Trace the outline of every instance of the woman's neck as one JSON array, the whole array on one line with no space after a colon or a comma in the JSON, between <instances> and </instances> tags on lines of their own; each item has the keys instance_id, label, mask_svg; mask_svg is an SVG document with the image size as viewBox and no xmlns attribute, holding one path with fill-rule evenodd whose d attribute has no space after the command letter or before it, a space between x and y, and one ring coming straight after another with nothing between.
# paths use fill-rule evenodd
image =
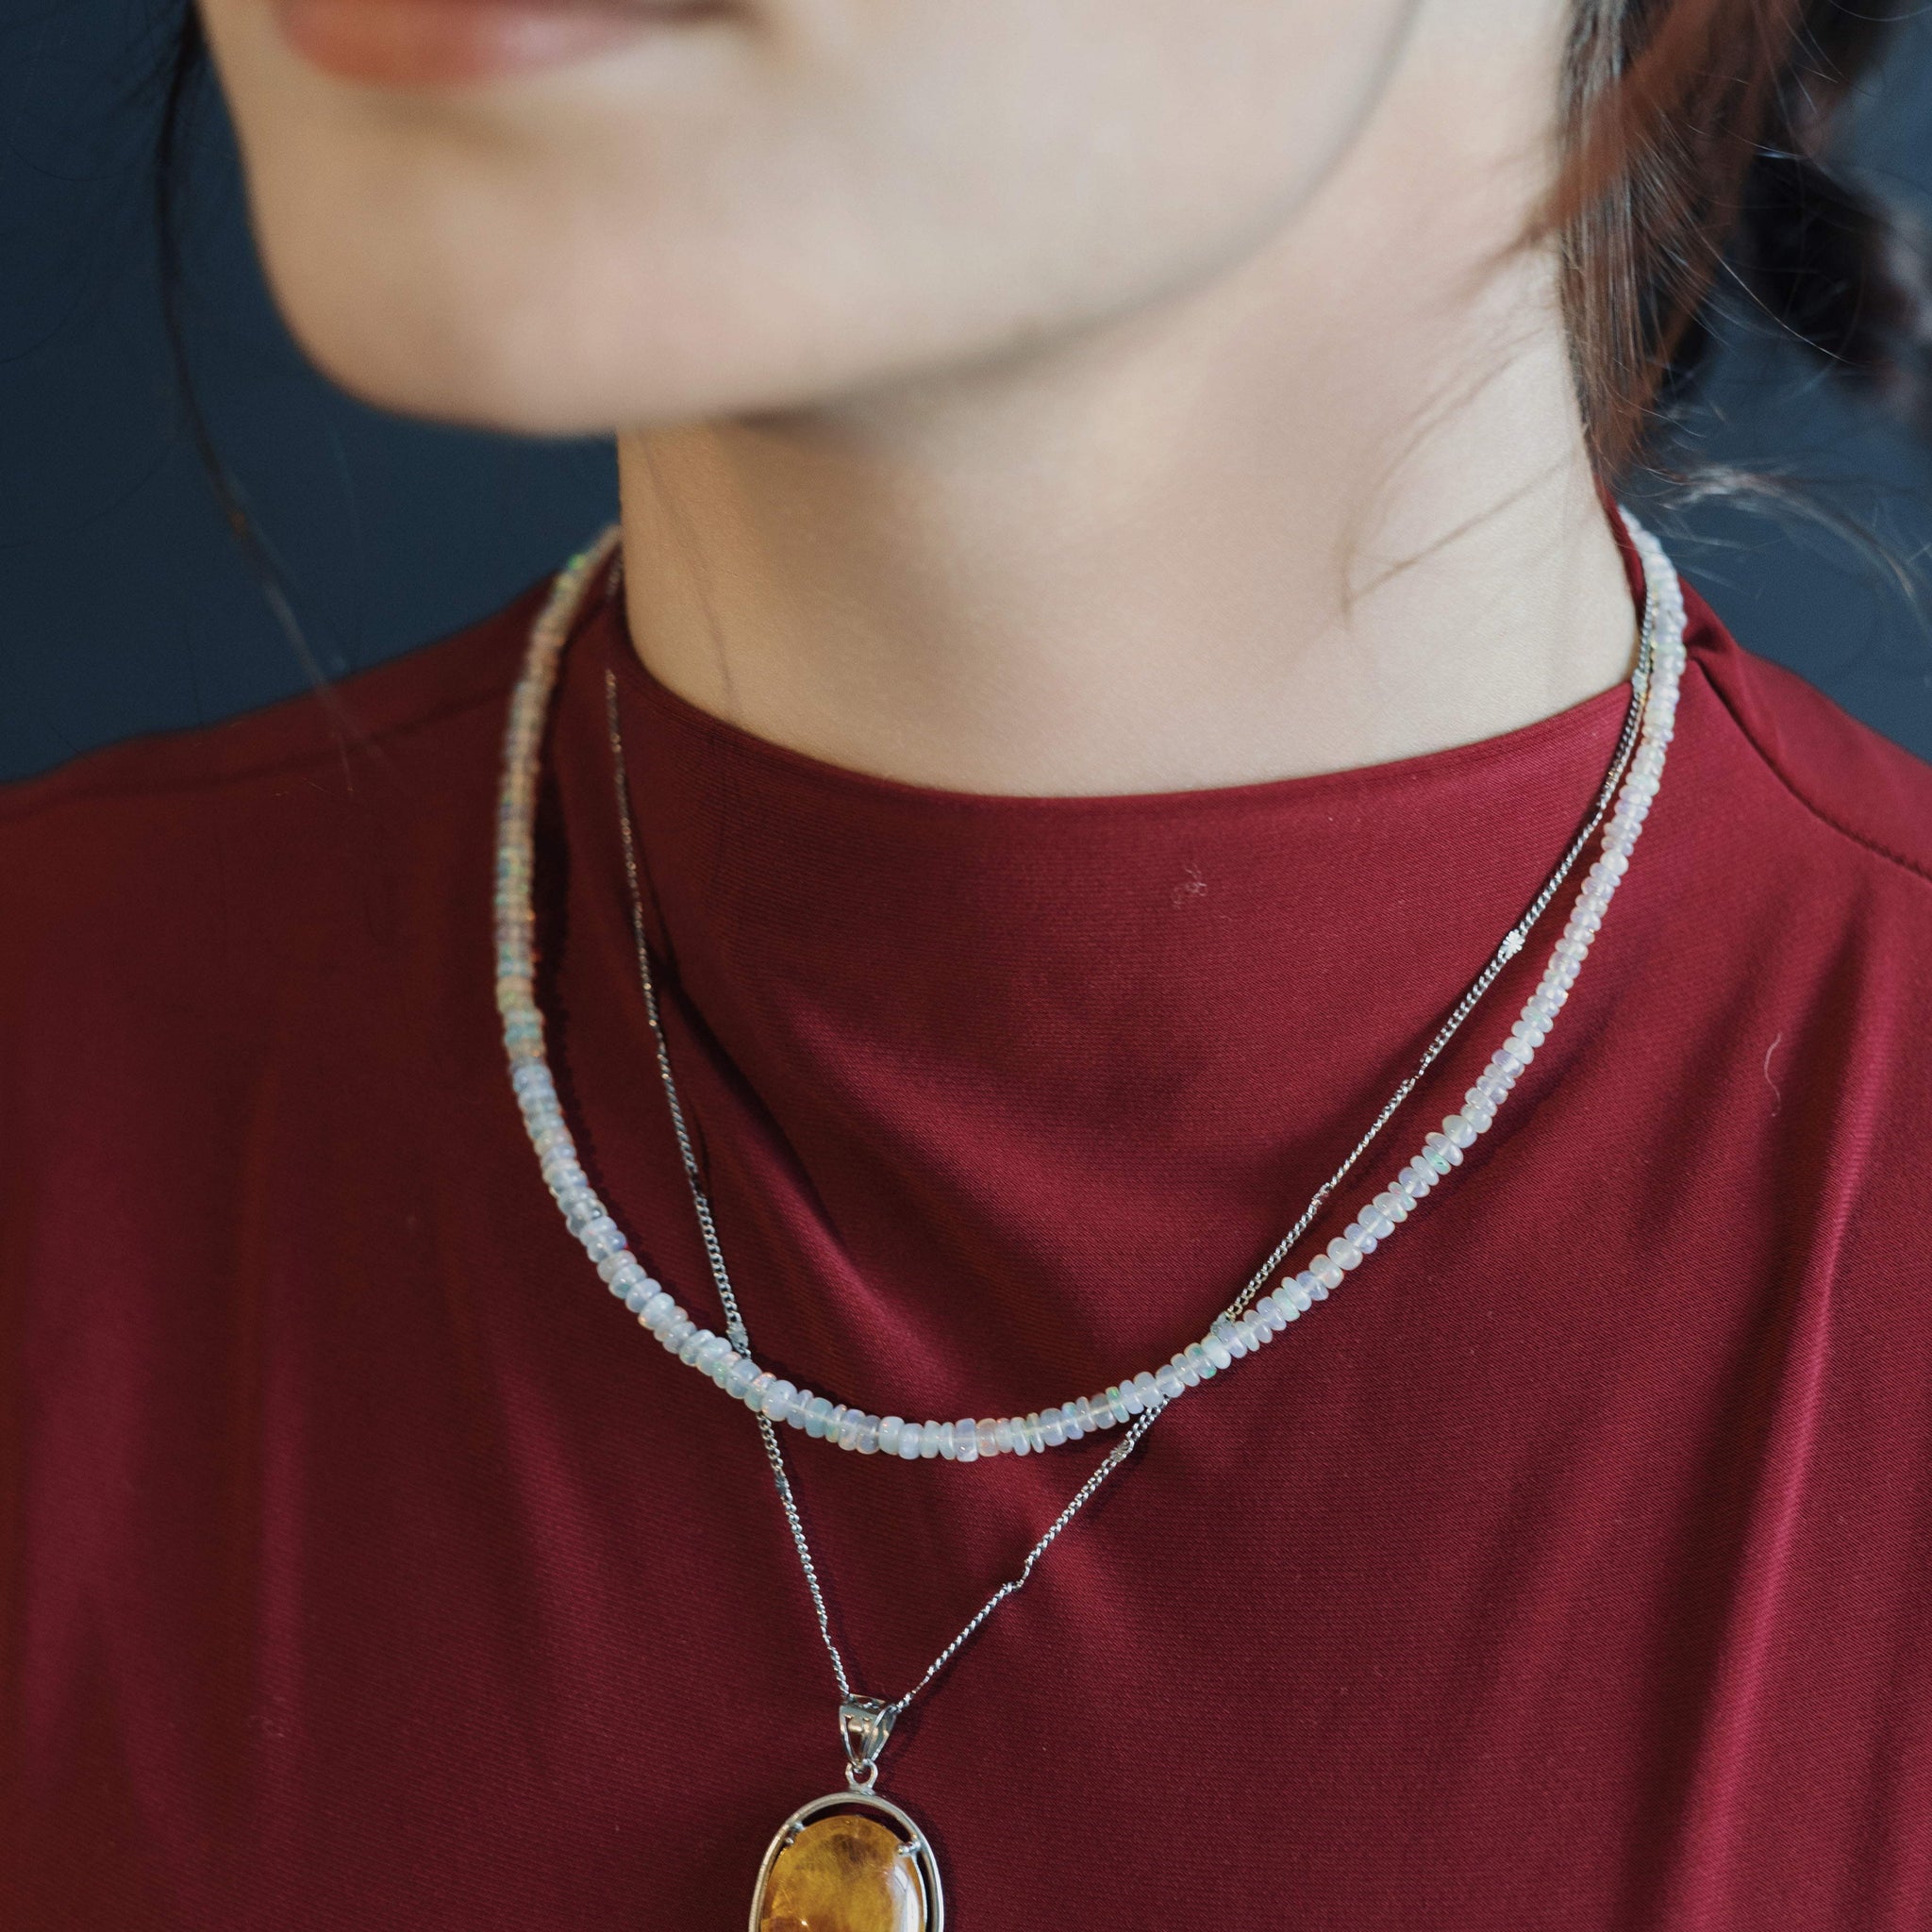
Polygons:
<instances>
[{"instance_id":1,"label":"woman's neck","mask_svg":"<svg viewBox=\"0 0 1932 1932\"><path fill-rule=\"evenodd\" d=\"M1405 66L1344 162L1284 229L1200 284L1066 339L834 402L620 438L627 612L639 654L657 678L706 711L831 763L919 784L992 794L1085 794L1211 787L1375 763L1490 737L1565 708L1628 675L1636 641L1624 575L1585 458L1548 255L1507 250L1532 192L1536 133L1512 125L1513 106L1548 83L1488 68L1457 74L1452 49ZM1497 92L1484 151L1456 151L1443 130L1468 127L1473 87Z\"/></svg>"}]
</instances>

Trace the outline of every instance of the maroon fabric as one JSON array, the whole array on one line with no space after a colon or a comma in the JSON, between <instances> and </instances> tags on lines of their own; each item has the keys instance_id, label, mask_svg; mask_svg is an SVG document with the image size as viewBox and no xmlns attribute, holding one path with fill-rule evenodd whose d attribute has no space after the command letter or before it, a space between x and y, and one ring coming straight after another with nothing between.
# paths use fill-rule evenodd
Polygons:
<instances>
[{"instance_id":1,"label":"maroon fabric","mask_svg":"<svg viewBox=\"0 0 1932 1932\"><path fill-rule=\"evenodd\" d=\"M1560 1024L1489 1136L1402 1233L1257 1360L1190 1395L900 1728L882 1782L937 1838L956 1928L1695 1928L1920 1932L1932 1922L1932 771L1737 643L1698 606L1676 740L1631 871ZM595 1279L543 1191L506 1084L491 1002L489 889L497 741L535 590L493 621L346 687L371 742L345 752L312 702L95 756L5 795L0 835L0 1924L34 1929L735 1928L778 1820L840 1781L833 1687L749 1417L650 1341ZM696 1313L717 1320L655 1075L626 930L602 710L604 666L619 667L672 1037L727 1247L763 1357L815 1390L914 1419L1020 1411L1116 1381L1195 1336L1370 1121L1580 824L1624 719L1624 687L1491 741L1362 770L1190 794L1039 801L932 792L834 770L703 716L643 674L607 599L569 650L541 858L553 1053L588 1162L644 1257ZM1101 1452L911 1468L787 1439L858 1682L896 1694L1012 1567ZM1324 1241L1457 1100L1538 974L1568 895L1315 1230Z\"/></svg>"}]
</instances>

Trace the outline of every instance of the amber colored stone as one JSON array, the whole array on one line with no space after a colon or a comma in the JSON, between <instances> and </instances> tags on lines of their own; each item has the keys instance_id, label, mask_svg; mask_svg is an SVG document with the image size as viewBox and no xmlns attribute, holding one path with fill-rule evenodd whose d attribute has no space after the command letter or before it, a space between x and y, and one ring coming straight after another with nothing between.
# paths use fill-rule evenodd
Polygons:
<instances>
[{"instance_id":1,"label":"amber colored stone","mask_svg":"<svg viewBox=\"0 0 1932 1932\"><path fill-rule=\"evenodd\" d=\"M807 1824L778 1854L768 1874L761 1900L758 1932L926 1932L928 1923L924 1883L914 1859L905 1853L903 1841L876 1818L850 1812L823 1818Z\"/></svg>"}]
</instances>

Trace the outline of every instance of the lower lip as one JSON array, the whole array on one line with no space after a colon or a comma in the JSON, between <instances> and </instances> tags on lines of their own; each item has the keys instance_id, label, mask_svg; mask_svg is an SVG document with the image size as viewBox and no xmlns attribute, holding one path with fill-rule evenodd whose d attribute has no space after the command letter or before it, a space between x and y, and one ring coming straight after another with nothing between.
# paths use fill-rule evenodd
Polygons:
<instances>
[{"instance_id":1,"label":"lower lip","mask_svg":"<svg viewBox=\"0 0 1932 1932\"><path fill-rule=\"evenodd\" d=\"M682 0L639 0L600 5L594 0L276 0L275 10L284 35L301 57L333 75L371 85L400 87L446 86L479 82L585 59L714 9Z\"/></svg>"}]
</instances>

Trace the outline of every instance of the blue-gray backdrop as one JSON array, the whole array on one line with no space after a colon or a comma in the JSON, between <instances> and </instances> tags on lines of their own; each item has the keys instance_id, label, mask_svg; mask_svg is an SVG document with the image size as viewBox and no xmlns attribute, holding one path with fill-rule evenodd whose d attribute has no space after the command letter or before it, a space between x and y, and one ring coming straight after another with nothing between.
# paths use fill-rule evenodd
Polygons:
<instances>
[{"instance_id":1,"label":"blue-gray backdrop","mask_svg":"<svg viewBox=\"0 0 1932 1932\"><path fill-rule=\"evenodd\" d=\"M130 734L205 722L299 691L307 680L292 646L224 525L184 431L157 308L149 169L159 98L156 72L175 10L173 0L0 0L0 777L25 774ZM389 417L341 396L306 366L273 313L249 243L228 129L212 100L196 120L190 169L187 313L196 380L216 439L292 590L298 621L325 672L335 676L421 644L488 613L566 555L614 511L614 465L604 442L545 443L462 432ZM1738 327L1701 410L1705 454L1808 482L1814 501L1869 531L1907 570L1900 575L1829 530L1708 504L1666 520L1682 563L1748 646L1789 664L1921 757L1932 759L1932 630L1911 581L1932 548L1932 454L1843 396L1764 329ZM1864 169L1921 209L1932 208L1932 12L1904 29L1879 83L1858 106L1851 149Z\"/></svg>"}]
</instances>

